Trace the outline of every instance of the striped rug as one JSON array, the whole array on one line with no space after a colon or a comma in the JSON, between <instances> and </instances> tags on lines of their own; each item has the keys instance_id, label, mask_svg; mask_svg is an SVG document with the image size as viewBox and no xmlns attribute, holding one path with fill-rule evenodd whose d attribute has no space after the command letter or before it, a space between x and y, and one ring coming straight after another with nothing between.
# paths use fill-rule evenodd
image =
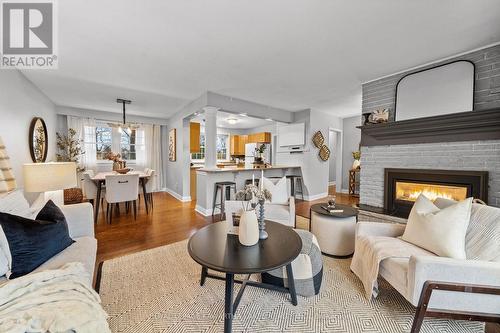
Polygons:
<instances>
[{"instance_id":1,"label":"striped rug","mask_svg":"<svg viewBox=\"0 0 500 333\"><path fill-rule=\"evenodd\" d=\"M6 148L1 137L0 138L0 196L5 193L16 189L16 182L10 164L9 157L7 153Z\"/></svg>"},{"instance_id":2,"label":"striped rug","mask_svg":"<svg viewBox=\"0 0 500 333\"><path fill-rule=\"evenodd\" d=\"M199 286L200 266L191 259L187 251L187 240L177 243L107 261L103 265L100 293L104 308L109 315L109 323L113 332L141 333L166 332L223 332L224 281L208 279L203 287ZM349 269L350 259L336 259L324 256L324 276L321 291L317 296L307 298L299 296L299 306L293 306L289 300L289 295L278 292L247 287L237 311L233 324L233 332L335 332L358 333L373 332L390 333L409 332L415 309L395 290L382 280L380 297L371 302L365 299L362 285ZM483 332L483 324L474 322L425 319L421 333L450 333Z\"/></svg>"}]
</instances>

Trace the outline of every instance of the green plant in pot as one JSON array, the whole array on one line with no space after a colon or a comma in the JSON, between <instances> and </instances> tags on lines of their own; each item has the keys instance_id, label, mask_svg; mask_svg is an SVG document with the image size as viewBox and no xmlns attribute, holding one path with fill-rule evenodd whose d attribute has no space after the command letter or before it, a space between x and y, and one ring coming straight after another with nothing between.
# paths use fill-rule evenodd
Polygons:
<instances>
[{"instance_id":1,"label":"green plant in pot","mask_svg":"<svg viewBox=\"0 0 500 333\"><path fill-rule=\"evenodd\" d=\"M352 167L352 170L356 170L360 168L360 162L361 152L359 151L355 151L351 153L354 159Z\"/></svg>"},{"instance_id":2,"label":"green plant in pot","mask_svg":"<svg viewBox=\"0 0 500 333\"><path fill-rule=\"evenodd\" d=\"M264 163L263 156L264 153L266 148L265 144L261 144L261 145L255 148L255 155L254 159L255 163L260 164Z\"/></svg>"}]
</instances>

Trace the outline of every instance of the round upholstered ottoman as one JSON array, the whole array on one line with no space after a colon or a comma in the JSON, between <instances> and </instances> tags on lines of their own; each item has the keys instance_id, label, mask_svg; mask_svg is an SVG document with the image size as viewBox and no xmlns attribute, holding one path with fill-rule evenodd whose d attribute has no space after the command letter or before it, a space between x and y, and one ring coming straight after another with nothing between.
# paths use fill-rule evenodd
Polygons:
<instances>
[{"instance_id":1,"label":"round upholstered ottoman","mask_svg":"<svg viewBox=\"0 0 500 333\"><path fill-rule=\"evenodd\" d=\"M303 230L294 230L298 233L302 240L302 249L300 254L292 263L293 272L296 291L297 294L303 296L312 296L318 294L321 286L323 271L322 254L315 236L310 232ZM262 282L284 287L288 287L286 268L284 267L279 269L273 270L262 274Z\"/></svg>"}]
</instances>

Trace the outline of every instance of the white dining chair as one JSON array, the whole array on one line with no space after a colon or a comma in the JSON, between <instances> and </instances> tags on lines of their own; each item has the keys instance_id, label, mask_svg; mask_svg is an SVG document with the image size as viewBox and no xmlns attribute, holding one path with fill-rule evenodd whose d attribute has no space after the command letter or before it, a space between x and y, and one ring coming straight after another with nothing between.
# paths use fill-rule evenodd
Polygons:
<instances>
[{"instance_id":1,"label":"white dining chair","mask_svg":"<svg viewBox=\"0 0 500 333\"><path fill-rule=\"evenodd\" d=\"M93 170L87 170L82 173L83 179L82 184L82 188L84 196L85 196L94 206L97 195L97 186L95 182L91 179L95 176ZM101 190L101 203L104 198L105 194L105 190L103 187Z\"/></svg>"},{"instance_id":2,"label":"white dining chair","mask_svg":"<svg viewBox=\"0 0 500 333\"><path fill-rule=\"evenodd\" d=\"M139 188L139 174L129 174L125 175L105 175L106 189L106 194L105 196L107 204L107 215L109 218L109 222L111 225L113 212L113 208L119 210L119 203L126 203L126 209L128 213L131 202L133 204L134 216L135 220L137 216L137 207L136 202L138 198Z\"/></svg>"}]
</instances>

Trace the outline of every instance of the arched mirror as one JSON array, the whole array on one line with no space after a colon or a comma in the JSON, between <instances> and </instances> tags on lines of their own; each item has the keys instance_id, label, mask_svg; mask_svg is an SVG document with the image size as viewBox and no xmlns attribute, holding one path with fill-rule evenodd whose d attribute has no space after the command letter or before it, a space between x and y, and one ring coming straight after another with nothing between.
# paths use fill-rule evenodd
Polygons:
<instances>
[{"instance_id":1,"label":"arched mirror","mask_svg":"<svg viewBox=\"0 0 500 333\"><path fill-rule=\"evenodd\" d=\"M30 153L33 163L41 163L46 161L48 148L48 137L47 128L45 123L43 119L39 117L34 117L30 125L29 134Z\"/></svg>"}]
</instances>

